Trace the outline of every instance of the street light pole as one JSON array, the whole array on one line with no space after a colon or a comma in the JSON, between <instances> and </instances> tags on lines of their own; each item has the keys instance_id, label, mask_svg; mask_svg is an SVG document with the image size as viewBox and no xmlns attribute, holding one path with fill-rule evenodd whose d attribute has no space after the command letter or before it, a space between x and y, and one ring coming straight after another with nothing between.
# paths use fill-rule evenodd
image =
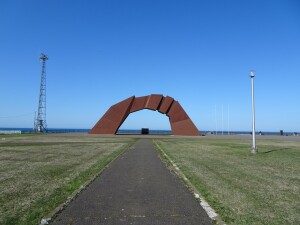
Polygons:
<instances>
[{"instance_id":1,"label":"street light pole","mask_svg":"<svg viewBox=\"0 0 300 225\"><path fill-rule=\"evenodd\" d=\"M255 115L254 98L254 83L255 71L250 71L250 75L252 87L252 146L251 153L256 154L258 150L256 146L256 142L255 127Z\"/></svg>"}]
</instances>

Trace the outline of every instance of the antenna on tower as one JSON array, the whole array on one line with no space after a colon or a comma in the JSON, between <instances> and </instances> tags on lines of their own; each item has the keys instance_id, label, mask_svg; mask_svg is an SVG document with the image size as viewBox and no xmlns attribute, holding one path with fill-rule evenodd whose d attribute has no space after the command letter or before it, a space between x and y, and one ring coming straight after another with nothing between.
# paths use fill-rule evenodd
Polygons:
<instances>
[{"instance_id":1,"label":"antenna on tower","mask_svg":"<svg viewBox=\"0 0 300 225\"><path fill-rule=\"evenodd\" d=\"M48 61L48 56L44 54L41 54L40 59L42 63L42 71L41 75L40 92L39 97L38 114L36 118L35 117L34 128L35 132L45 132L47 131L46 116L46 64L45 64L47 59Z\"/></svg>"}]
</instances>

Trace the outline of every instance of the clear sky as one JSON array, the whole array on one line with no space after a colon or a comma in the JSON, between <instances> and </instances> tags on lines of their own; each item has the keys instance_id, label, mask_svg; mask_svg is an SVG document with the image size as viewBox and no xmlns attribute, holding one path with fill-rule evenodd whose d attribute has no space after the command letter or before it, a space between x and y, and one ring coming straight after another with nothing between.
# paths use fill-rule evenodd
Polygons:
<instances>
[{"instance_id":1,"label":"clear sky","mask_svg":"<svg viewBox=\"0 0 300 225\"><path fill-rule=\"evenodd\" d=\"M300 1L295 0L127 0L0 0L0 127L33 127L34 113L38 108L38 101L41 70L40 53L46 53L49 58L46 65L47 77L47 123L49 128L91 128L110 106L133 95L137 97L152 94L168 95L179 101L190 117L200 130L226 130L251 131L251 84L249 73L252 69L256 71L255 84L256 128L263 131L300 131ZM153 129L170 129L168 117L157 112L143 110L130 115L123 125L122 129L138 129L142 127Z\"/></svg>"}]
</instances>

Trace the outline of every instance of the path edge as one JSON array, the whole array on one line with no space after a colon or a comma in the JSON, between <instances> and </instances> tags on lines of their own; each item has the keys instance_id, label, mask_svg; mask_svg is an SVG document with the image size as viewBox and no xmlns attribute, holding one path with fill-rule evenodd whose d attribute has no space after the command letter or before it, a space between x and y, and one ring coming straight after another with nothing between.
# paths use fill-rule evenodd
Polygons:
<instances>
[{"instance_id":1,"label":"path edge","mask_svg":"<svg viewBox=\"0 0 300 225\"><path fill-rule=\"evenodd\" d=\"M205 199L201 194L191 182L179 168L173 161L165 152L153 138L152 141L153 142L156 149L159 154L160 159L166 164L168 169L175 173L180 179L183 183L194 196L196 200L200 203L200 205L205 211L211 220L215 223L219 225L226 225L226 224L210 205L208 203Z\"/></svg>"},{"instance_id":2,"label":"path edge","mask_svg":"<svg viewBox=\"0 0 300 225\"><path fill-rule=\"evenodd\" d=\"M104 172L104 170L108 168L115 160L128 151L132 150L134 145L137 141L137 139L133 139L133 141L131 142L121 150L119 154L118 153L114 159L113 159L106 165L95 175L90 179L83 184L68 197L67 197L66 201L62 203L53 210L44 216L38 225L44 225L51 224L56 217L68 206L69 206L71 202L77 198L80 193L89 187L94 181L97 178Z\"/></svg>"}]
</instances>

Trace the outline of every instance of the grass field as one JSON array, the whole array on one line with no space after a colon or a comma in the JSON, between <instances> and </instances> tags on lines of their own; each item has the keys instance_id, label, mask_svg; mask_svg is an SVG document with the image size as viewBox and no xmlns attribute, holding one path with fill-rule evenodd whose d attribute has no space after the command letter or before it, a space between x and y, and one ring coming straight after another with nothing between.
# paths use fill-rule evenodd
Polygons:
<instances>
[{"instance_id":1,"label":"grass field","mask_svg":"<svg viewBox=\"0 0 300 225\"><path fill-rule=\"evenodd\" d=\"M188 139L158 139L154 141L176 164L197 189L217 212L226 224L281 224L300 224L300 142L289 142L273 140L259 140L257 143L259 149L259 153L255 155L250 153L251 142L246 140L210 140Z\"/></svg>"},{"instance_id":2,"label":"grass field","mask_svg":"<svg viewBox=\"0 0 300 225\"><path fill-rule=\"evenodd\" d=\"M64 136L34 135L0 135L0 224L37 224L42 217L46 215L63 202L76 190L83 184L94 177L111 161L128 148L134 141L133 139L119 138L104 138L85 136L72 137Z\"/></svg>"}]
</instances>

